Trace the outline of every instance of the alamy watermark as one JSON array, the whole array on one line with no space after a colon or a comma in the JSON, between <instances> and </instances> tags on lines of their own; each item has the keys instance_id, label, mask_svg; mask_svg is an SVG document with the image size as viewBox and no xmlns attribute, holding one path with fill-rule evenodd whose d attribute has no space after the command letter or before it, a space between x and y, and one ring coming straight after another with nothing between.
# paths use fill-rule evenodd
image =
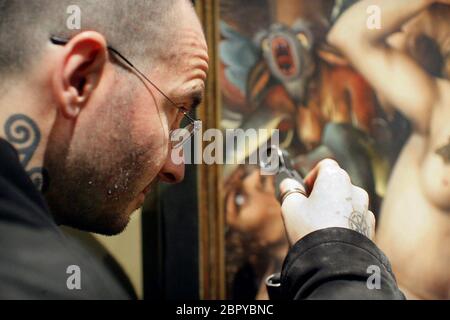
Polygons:
<instances>
[{"instance_id":1,"label":"alamy watermark","mask_svg":"<svg viewBox=\"0 0 450 320\"><path fill-rule=\"evenodd\" d=\"M77 265L71 265L67 267L66 272L69 276L67 279L66 283L67 289L72 290L81 290L81 268Z\"/></svg>"},{"instance_id":2,"label":"alamy watermark","mask_svg":"<svg viewBox=\"0 0 450 320\"><path fill-rule=\"evenodd\" d=\"M366 11L369 16L368 16L367 20L366 25L369 30L373 30L376 29L378 30L382 28L381 15L381 9L379 6L375 5L372 5L368 6Z\"/></svg>"},{"instance_id":3,"label":"alamy watermark","mask_svg":"<svg viewBox=\"0 0 450 320\"><path fill-rule=\"evenodd\" d=\"M371 265L367 268L366 272L370 275L366 281L366 285L369 290L380 290L381 288L381 270L379 266L375 265Z\"/></svg>"},{"instance_id":4,"label":"alamy watermark","mask_svg":"<svg viewBox=\"0 0 450 320\"><path fill-rule=\"evenodd\" d=\"M81 8L77 5L71 5L67 7L66 12L68 16L66 20L66 27L70 30L80 30L81 28Z\"/></svg>"},{"instance_id":5,"label":"alamy watermark","mask_svg":"<svg viewBox=\"0 0 450 320\"><path fill-rule=\"evenodd\" d=\"M260 165L262 161L265 164L261 171L263 175L273 174L278 167L279 163L278 157L271 156L270 149L271 146L279 147L279 138L280 134L278 129L228 129L224 130L214 129L209 129L204 132L201 125L198 130L193 134L192 138L185 143L182 148L176 148L171 150L171 159L174 164L205 164L209 165L218 164L239 164ZM177 129L175 136L181 136L188 134L185 129Z\"/></svg>"}]
</instances>

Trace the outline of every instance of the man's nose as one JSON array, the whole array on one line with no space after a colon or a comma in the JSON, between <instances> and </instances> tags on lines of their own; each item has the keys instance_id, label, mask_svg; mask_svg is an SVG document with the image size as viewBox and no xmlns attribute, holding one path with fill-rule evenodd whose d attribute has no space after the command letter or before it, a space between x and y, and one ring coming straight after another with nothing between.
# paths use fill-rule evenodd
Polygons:
<instances>
[{"instance_id":1,"label":"man's nose","mask_svg":"<svg viewBox=\"0 0 450 320\"><path fill-rule=\"evenodd\" d=\"M184 179L185 169L184 161L179 164L177 164L172 161L170 151L169 154L164 165L158 175L160 179L160 181L167 183L176 184L174 183L179 183Z\"/></svg>"}]
</instances>

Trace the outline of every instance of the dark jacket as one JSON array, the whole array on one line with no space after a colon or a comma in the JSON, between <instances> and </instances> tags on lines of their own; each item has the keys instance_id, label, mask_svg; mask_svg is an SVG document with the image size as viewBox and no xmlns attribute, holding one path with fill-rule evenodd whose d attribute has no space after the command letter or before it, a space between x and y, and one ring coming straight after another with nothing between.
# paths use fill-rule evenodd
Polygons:
<instances>
[{"instance_id":1,"label":"dark jacket","mask_svg":"<svg viewBox=\"0 0 450 320\"><path fill-rule=\"evenodd\" d=\"M284 262L281 275L269 288L269 293L272 298L286 300L315 299L406 299L399 289L387 258L370 239L350 229L338 228L330 228L314 232L306 236L295 244L290 250ZM379 275L379 283L374 279Z\"/></svg>"},{"instance_id":2,"label":"dark jacket","mask_svg":"<svg viewBox=\"0 0 450 320\"><path fill-rule=\"evenodd\" d=\"M62 232L55 223L41 194L35 187L21 165L16 150L5 140L0 139L0 299L124 299L135 298L134 293L119 280L110 267L110 261L106 255L101 260L80 243ZM70 276L75 273L69 266L79 266L81 290L69 290L67 283Z\"/></svg>"}]
</instances>

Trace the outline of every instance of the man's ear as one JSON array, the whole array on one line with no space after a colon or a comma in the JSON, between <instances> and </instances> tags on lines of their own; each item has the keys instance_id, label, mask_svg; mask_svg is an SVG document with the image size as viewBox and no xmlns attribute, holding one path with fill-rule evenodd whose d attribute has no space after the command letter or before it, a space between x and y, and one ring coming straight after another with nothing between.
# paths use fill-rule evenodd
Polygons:
<instances>
[{"instance_id":1,"label":"man's ear","mask_svg":"<svg viewBox=\"0 0 450 320\"><path fill-rule=\"evenodd\" d=\"M94 90L98 85L100 80L107 60L108 50L105 38L101 34L91 31L80 33L69 41L61 50L63 50L63 57L59 60L53 79L53 83L62 114L67 118L76 118L81 110L90 99Z\"/></svg>"}]
</instances>

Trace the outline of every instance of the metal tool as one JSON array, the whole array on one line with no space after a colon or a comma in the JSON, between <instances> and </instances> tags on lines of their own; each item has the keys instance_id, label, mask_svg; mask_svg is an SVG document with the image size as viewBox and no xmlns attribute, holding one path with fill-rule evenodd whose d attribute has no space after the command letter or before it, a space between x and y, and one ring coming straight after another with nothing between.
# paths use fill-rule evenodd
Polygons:
<instances>
[{"instance_id":1,"label":"metal tool","mask_svg":"<svg viewBox=\"0 0 450 320\"><path fill-rule=\"evenodd\" d=\"M276 175L275 182L276 196L280 199L280 190L279 186L282 181L287 178L293 179L297 181L304 187L305 187L303 179L299 173L295 170L292 164L291 160L287 151L282 149L275 145L271 145L267 151L267 158L260 161L260 167L265 175Z\"/></svg>"}]
</instances>

